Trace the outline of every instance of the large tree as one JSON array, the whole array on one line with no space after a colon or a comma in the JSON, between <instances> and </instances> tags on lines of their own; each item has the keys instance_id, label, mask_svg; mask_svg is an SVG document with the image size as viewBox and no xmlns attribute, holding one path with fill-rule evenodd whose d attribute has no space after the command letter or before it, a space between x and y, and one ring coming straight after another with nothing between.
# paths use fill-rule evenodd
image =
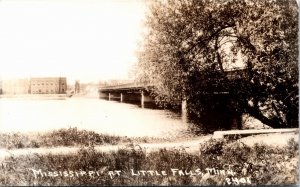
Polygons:
<instances>
[{"instance_id":1,"label":"large tree","mask_svg":"<svg viewBox=\"0 0 300 187\"><path fill-rule=\"evenodd\" d=\"M296 1L270 0L233 0L229 1L215 0L171 0L167 1L158 1L150 2L146 25L148 29L139 58L140 81L146 81L155 86L153 91L159 103L177 103L184 99L188 100L188 107L190 112L199 116L207 110L216 110L223 101L222 96L215 96L215 92L230 91L228 110L236 111L249 114L266 124L273 127L290 127L298 125L298 65L297 61L298 53L298 9Z\"/></svg>"}]
</instances>

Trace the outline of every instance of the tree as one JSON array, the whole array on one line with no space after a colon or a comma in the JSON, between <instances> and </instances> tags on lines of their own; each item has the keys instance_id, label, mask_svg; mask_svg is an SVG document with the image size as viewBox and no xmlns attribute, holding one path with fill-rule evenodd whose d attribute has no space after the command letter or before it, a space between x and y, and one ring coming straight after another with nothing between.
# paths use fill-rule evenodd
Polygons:
<instances>
[{"instance_id":1,"label":"tree","mask_svg":"<svg viewBox=\"0 0 300 187\"><path fill-rule=\"evenodd\" d=\"M153 92L158 102L162 104L169 103L177 103L184 99L188 100L189 112L200 116L203 112L216 109L225 104L228 110L243 113L247 113L260 120L264 123L273 127L289 127L298 125L298 70L297 65L298 45L298 9L296 1L270 0L257 1L253 0L233 0L229 1L215 0L180 0L158 1L150 2L146 25L148 29L142 49L139 53L139 68L142 72L139 80L146 80L155 86ZM230 91L230 99L223 103L222 96L215 96L215 91ZM229 74L234 74L234 78L230 78ZM236 68L242 68L242 71L237 71Z\"/></svg>"}]
</instances>

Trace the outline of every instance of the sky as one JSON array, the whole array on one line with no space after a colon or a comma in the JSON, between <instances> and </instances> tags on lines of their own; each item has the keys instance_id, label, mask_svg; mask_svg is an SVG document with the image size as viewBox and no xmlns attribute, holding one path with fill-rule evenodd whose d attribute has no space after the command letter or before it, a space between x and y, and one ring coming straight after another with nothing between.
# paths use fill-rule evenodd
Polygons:
<instances>
[{"instance_id":1,"label":"sky","mask_svg":"<svg viewBox=\"0 0 300 187\"><path fill-rule=\"evenodd\" d=\"M46 76L65 76L71 83L76 80L80 80L80 82L98 82L99 80L114 79L126 79L130 78L129 73L131 68L137 60L135 55L143 30L143 22L146 9L144 1L140 0L33 0L0 0L0 78L5 79L35 77Z\"/></svg>"}]
</instances>

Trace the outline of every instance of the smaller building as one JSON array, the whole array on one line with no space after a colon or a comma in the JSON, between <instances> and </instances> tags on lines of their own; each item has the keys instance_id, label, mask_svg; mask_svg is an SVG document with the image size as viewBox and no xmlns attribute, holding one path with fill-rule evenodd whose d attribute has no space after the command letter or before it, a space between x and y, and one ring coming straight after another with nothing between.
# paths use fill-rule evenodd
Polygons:
<instances>
[{"instance_id":1,"label":"smaller building","mask_svg":"<svg viewBox=\"0 0 300 187\"><path fill-rule=\"evenodd\" d=\"M1 90L2 94L9 95L30 94L30 79L15 79L13 80L3 80L1 84Z\"/></svg>"},{"instance_id":2,"label":"smaller building","mask_svg":"<svg viewBox=\"0 0 300 187\"><path fill-rule=\"evenodd\" d=\"M65 77L48 77L46 78L31 78L30 84L31 90L31 94L65 94L67 90L67 82Z\"/></svg>"}]
</instances>

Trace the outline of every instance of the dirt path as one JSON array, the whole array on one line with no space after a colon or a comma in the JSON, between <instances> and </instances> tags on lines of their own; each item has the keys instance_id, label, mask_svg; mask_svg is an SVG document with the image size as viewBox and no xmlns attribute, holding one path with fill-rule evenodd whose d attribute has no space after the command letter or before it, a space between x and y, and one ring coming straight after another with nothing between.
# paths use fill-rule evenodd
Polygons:
<instances>
[{"instance_id":1,"label":"dirt path","mask_svg":"<svg viewBox=\"0 0 300 187\"><path fill-rule=\"evenodd\" d=\"M138 146L145 150L147 152L149 152L157 150L163 148L171 149L172 148L183 148L187 150L187 152L194 152L199 150L199 143L201 143L208 140L213 136L211 135L207 135L209 136L204 136L196 138L193 138L185 141L181 140L176 142L158 143L147 143L135 144L132 146ZM4 149L0 149L0 159L3 159L8 156L17 156L29 154L68 154L76 153L80 148L81 147L55 147L51 148L36 148L14 149L10 149L12 150ZM125 148L131 145L127 144L121 144L119 145L107 145L95 146L95 150L103 152L116 151L119 149Z\"/></svg>"},{"instance_id":2,"label":"dirt path","mask_svg":"<svg viewBox=\"0 0 300 187\"><path fill-rule=\"evenodd\" d=\"M199 144L204 142L210 139L213 135L209 135L205 136L184 140L179 140L175 142L159 143L144 143L133 145L138 146L148 152L154 151L163 148L170 149L174 148L179 149L183 148L186 152L191 153L195 153L199 151ZM53 148L37 148L15 149L10 150L6 149L0 149L0 160L6 159L4 157L15 156L27 155L34 154L73 154L77 152L81 147L55 147ZM252 146L255 143L264 143L268 145L279 146L286 145L289 139L294 138L298 142L299 137L299 133L276 133L272 134L264 134L252 136L245 137L238 140L243 142L248 145ZM102 152L116 151L123 148L129 145L121 144L123 145L110 145L96 146L95 149Z\"/></svg>"}]
</instances>

